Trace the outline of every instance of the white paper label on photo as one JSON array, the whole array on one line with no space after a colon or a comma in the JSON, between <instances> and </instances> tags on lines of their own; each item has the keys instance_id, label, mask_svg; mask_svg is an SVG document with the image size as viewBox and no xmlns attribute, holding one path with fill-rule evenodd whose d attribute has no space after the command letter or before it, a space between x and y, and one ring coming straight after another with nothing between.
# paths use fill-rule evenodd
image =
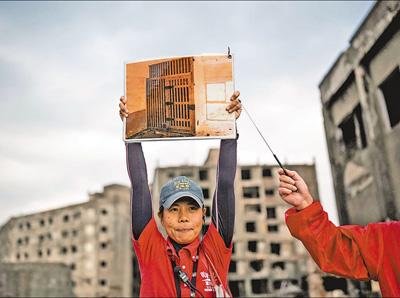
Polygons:
<instances>
[{"instance_id":1,"label":"white paper label on photo","mask_svg":"<svg viewBox=\"0 0 400 298\"><path fill-rule=\"evenodd\" d=\"M224 101L226 100L225 85L224 83L214 83L212 84L207 84L207 100L208 102L213 101L211 102L218 101Z\"/></svg>"}]
</instances>

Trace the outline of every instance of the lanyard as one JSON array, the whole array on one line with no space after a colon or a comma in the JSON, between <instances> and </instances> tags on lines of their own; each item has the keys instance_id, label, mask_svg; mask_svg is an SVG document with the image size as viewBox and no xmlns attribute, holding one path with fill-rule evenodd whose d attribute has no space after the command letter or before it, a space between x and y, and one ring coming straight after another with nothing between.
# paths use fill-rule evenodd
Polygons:
<instances>
[{"instance_id":1,"label":"lanyard","mask_svg":"<svg viewBox=\"0 0 400 298\"><path fill-rule=\"evenodd\" d=\"M171 262L173 270L174 276L175 284L177 295L178 298L181 298L181 294L180 281L182 280L185 284L189 286L191 292L190 297L195 297L196 291L196 280L198 263L199 255L197 250L197 254L195 260L193 264L193 268L191 281L189 283L187 275L183 272L182 272L180 267L176 265L175 261L171 258Z\"/></svg>"}]
</instances>

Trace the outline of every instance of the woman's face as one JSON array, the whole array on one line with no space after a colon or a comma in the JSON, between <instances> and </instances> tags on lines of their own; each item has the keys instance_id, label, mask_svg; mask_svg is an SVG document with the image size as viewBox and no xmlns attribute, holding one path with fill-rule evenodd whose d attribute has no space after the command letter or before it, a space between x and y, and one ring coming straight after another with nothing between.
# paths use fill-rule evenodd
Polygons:
<instances>
[{"instance_id":1,"label":"woman's face","mask_svg":"<svg viewBox=\"0 0 400 298\"><path fill-rule=\"evenodd\" d=\"M184 197L178 200L168 209L164 209L162 215L160 213L161 222L165 229L169 237L173 239L176 242L183 245L188 244L194 241L199 235L201 231L203 222L203 217L205 214L205 209L198 206L198 205L193 199Z\"/></svg>"}]
</instances>

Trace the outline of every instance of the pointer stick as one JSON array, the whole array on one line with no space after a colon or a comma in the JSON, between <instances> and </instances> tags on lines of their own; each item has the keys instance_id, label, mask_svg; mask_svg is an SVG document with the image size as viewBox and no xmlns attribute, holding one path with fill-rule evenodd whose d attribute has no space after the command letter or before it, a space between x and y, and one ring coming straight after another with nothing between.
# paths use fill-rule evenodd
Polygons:
<instances>
[{"instance_id":1,"label":"pointer stick","mask_svg":"<svg viewBox=\"0 0 400 298\"><path fill-rule=\"evenodd\" d=\"M262 138L264 142L267 146L270 151L280 167L284 172L286 176L289 176L286 171L284 167L282 165L278 158L273 151L264 137L259 129L250 115L242 103L242 106L243 110L244 110L251 121Z\"/></svg>"}]
</instances>

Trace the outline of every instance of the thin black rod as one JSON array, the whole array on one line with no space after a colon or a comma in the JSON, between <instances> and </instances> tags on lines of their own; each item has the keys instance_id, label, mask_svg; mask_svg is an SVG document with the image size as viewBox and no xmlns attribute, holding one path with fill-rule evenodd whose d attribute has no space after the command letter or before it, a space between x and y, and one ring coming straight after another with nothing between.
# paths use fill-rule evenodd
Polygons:
<instances>
[{"instance_id":1,"label":"thin black rod","mask_svg":"<svg viewBox=\"0 0 400 298\"><path fill-rule=\"evenodd\" d=\"M284 172L287 177L288 175L285 169L282 165L275 153L273 151L268 143L264 137L254 121L242 103L242 107L258 132L261 137L268 148L277 162L280 167Z\"/></svg>"}]
</instances>

